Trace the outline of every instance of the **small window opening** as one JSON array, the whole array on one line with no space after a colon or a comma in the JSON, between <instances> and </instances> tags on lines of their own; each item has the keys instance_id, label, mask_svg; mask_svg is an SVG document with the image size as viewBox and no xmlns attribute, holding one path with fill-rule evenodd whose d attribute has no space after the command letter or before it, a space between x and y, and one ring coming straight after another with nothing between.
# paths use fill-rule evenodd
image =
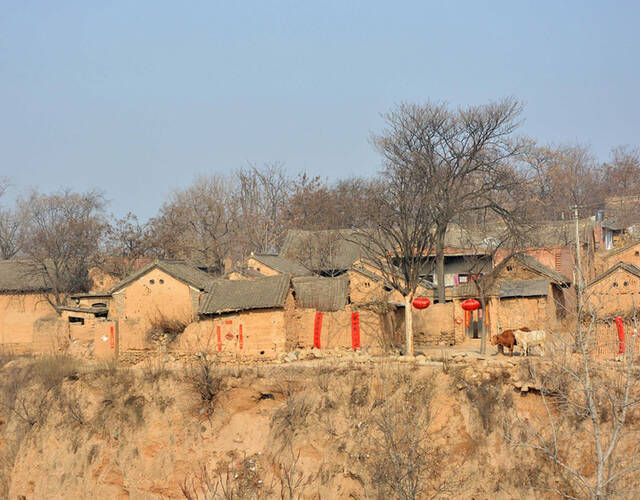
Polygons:
<instances>
[{"instance_id":1,"label":"small window opening","mask_svg":"<svg viewBox=\"0 0 640 500\"><path fill-rule=\"evenodd\" d=\"M265 351L260 351L260 354L263 355L265 354Z\"/></svg>"},{"instance_id":2,"label":"small window opening","mask_svg":"<svg viewBox=\"0 0 640 500\"><path fill-rule=\"evenodd\" d=\"M635 256L640 256L640 251L636 250L635 252Z\"/></svg>"},{"instance_id":3,"label":"small window opening","mask_svg":"<svg viewBox=\"0 0 640 500\"><path fill-rule=\"evenodd\" d=\"M106 303L94 303L93 302L92 307L99 308L105 308L107 307Z\"/></svg>"},{"instance_id":4,"label":"small window opening","mask_svg":"<svg viewBox=\"0 0 640 500\"><path fill-rule=\"evenodd\" d=\"M164 280L163 279L159 279L159 284L164 284Z\"/></svg>"},{"instance_id":5,"label":"small window opening","mask_svg":"<svg viewBox=\"0 0 640 500\"><path fill-rule=\"evenodd\" d=\"M506 267L507 271L511 271L513 270L512 266L508 266Z\"/></svg>"},{"instance_id":6,"label":"small window opening","mask_svg":"<svg viewBox=\"0 0 640 500\"><path fill-rule=\"evenodd\" d=\"M626 281L622 284L626 287L629 286L629 282L627 281Z\"/></svg>"},{"instance_id":7,"label":"small window opening","mask_svg":"<svg viewBox=\"0 0 640 500\"><path fill-rule=\"evenodd\" d=\"M389 287L385 285L384 287L383 285L383 289L388 292L390 292L392 290L391 287Z\"/></svg>"},{"instance_id":8,"label":"small window opening","mask_svg":"<svg viewBox=\"0 0 640 500\"><path fill-rule=\"evenodd\" d=\"M613 287L618 287L618 283L617 282L613 282Z\"/></svg>"},{"instance_id":9,"label":"small window opening","mask_svg":"<svg viewBox=\"0 0 640 500\"><path fill-rule=\"evenodd\" d=\"M154 283L155 285L155 280L153 279L151 279L150 278L149 283L153 285Z\"/></svg>"},{"instance_id":10,"label":"small window opening","mask_svg":"<svg viewBox=\"0 0 640 500\"><path fill-rule=\"evenodd\" d=\"M76 317L69 316L69 323L79 323L80 325L84 325L84 318Z\"/></svg>"}]
</instances>

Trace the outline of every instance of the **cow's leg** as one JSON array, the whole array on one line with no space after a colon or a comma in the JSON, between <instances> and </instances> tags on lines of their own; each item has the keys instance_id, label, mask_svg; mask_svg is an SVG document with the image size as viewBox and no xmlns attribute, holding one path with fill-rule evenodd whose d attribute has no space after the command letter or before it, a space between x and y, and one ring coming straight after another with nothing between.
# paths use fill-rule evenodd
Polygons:
<instances>
[{"instance_id":1,"label":"cow's leg","mask_svg":"<svg viewBox=\"0 0 640 500\"><path fill-rule=\"evenodd\" d=\"M510 356L513 357L513 351L514 347L513 344L509 346L509 348Z\"/></svg>"}]
</instances>

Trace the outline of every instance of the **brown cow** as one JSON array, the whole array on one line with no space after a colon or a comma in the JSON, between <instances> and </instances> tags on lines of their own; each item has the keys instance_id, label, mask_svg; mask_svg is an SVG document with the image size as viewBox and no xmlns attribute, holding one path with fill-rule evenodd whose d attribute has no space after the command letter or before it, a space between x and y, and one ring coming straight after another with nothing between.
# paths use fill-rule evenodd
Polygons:
<instances>
[{"instance_id":1,"label":"brown cow","mask_svg":"<svg viewBox=\"0 0 640 500\"><path fill-rule=\"evenodd\" d=\"M510 329L502 331L499 335L495 335L491 337L491 345L498 345L498 350L504 352L503 347L509 347L510 356L513 356L513 349L514 345L517 345L514 333L515 330ZM524 327L519 329L521 331L529 332L531 331L528 327Z\"/></svg>"}]
</instances>

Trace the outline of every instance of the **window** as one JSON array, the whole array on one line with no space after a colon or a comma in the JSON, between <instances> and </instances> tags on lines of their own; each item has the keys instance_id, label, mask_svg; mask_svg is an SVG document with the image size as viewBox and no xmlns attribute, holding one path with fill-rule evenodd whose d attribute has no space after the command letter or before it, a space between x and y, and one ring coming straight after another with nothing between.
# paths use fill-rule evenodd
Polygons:
<instances>
[{"instance_id":1,"label":"window","mask_svg":"<svg viewBox=\"0 0 640 500\"><path fill-rule=\"evenodd\" d=\"M618 283L617 282L613 282L613 287L618 287Z\"/></svg>"},{"instance_id":2,"label":"window","mask_svg":"<svg viewBox=\"0 0 640 500\"><path fill-rule=\"evenodd\" d=\"M149 282L151 285L155 284L155 280L154 279L150 279Z\"/></svg>"},{"instance_id":3,"label":"window","mask_svg":"<svg viewBox=\"0 0 640 500\"><path fill-rule=\"evenodd\" d=\"M508 266L506 267L507 271L511 271L513 270L512 266Z\"/></svg>"},{"instance_id":4,"label":"window","mask_svg":"<svg viewBox=\"0 0 640 500\"><path fill-rule=\"evenodd\" d=\"M627 281L626 281L622 284L626 287L629 286L629 282Z\"/></svg>"},{"instance_id":5,"label":"window","mask_svg":"<svg viewBox=\"0 0 640 500\"><path fill-rule=\"evenodd\" d=\"M99 308L105 308L107 307L106 303L94 303L90 306L92 307Z\"/></svg>"},{"instance_id":6,"label":"window","mask_svg":"<svg viewBox=\"0 0 640 500\"><path fill-rule=\"evenodd\" d=\"M84 325L84 318L76 317L69 316L68 321L69 319L69 323L79 323L80 325Z\"/></svg>"},{"instance_id":7,"label":"window","mask_svg":"<svg viewBox=\"0 0 640 500\"><path fill-rule=\"evenodd\" d=\"M467 283L469 280L467 275L459 275L458 278L458 282L461 283Z\"/></svg>"},{"instance_id":8,"label":"window","mask_svg":"<svg viewBox=\"0 0 640 500\"><path fill-rule=\"evenodd\" d=\"M164 280L163 279L159 279L159 284L164 284Z\"/></svg>"},{"instance_id":9,"label":"window","mask_svg":"<svg viewBox=\"0 0 640 500\"><path fill-rule=\"evenodd\" d=\"M635 256L640 256L640 251L636 250L635 252Z\"/></svg>"}]
</instances>

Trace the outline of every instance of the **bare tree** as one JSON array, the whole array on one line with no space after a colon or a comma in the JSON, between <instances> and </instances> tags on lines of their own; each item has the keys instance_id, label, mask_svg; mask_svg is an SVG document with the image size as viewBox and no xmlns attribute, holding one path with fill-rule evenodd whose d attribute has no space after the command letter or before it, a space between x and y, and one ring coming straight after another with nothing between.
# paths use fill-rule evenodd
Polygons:
<instances>
[{"instance_id":1,"label":"bare tree","mask_svg":"<svg viewBox=\"0 0 640 500\"><path fill-rule=\"evenodd\" d=\"M112 220L106 228L106 245L105 254L102 260L102 267L105 272L122 279L138 268L140 264L140 259L154 256L157 250L155 241L149 223L140 224L136 215L130 212L126 216Z\"/></svg>"},{"instance_id":2,"label":"bare tree","mask_svg":"<svg viewBox=\"0 0 640 500\"><path fill-rule=\"evenodd\" d=\"M597 163L589 148L584 145L561 145L557 146L534 147L530 148L527 155L527 163L536 171L535 182L531 183L530 202L537 208L535 216L539 219L552 219L569 218L569 207L574 205L596 207L602 204L604 183L601 166Z\"/></svg>"},{"instance_id":3,"label":"bare tree","mask_svg":"<svg viewBox=\"0 0 640 500\"><path fill-rule=\"evenodd\" d=\"M489 210L501 217L505 210L500 194L505 192L521 181L513 173L512 161L525 151L526 142L513 138L521 111L521 105L514 99L505 99L485 105L451 110L444 104L402 104L384 116L387 122L387 128L382 134L373 136L373 143L383 157L386 164L415 171L415 178L430 188L429 216L435 240L438 300L445 302L444 267L444 251L447 228L464 214L475 211Z\"/></svg>"},{"instance_id":4,"label":"bare tree","mask_svg":"<svg viewBox=\"0 0 640 500\"><path fill-rule=\"evenodd\" d=\"M18 254L20 248L22 233L24 222L19 211L15 208L4 208L0 207L0 259L6 260L11 258ZM5 178L0 178L0 199L9 187L9 181Z\"/></svg>"},{"instance_id":5,"label":"bare tree","mask_svg":"<svg viewBox=\"0 0 640 500\"><path fill-rule=\"evenodd\" d=\"M29 260L28 272L42 281L48 290L47 300L55 307L64 304L71 293L86 291L90 288L89 268L95 264L106 225L103 213L105 202L102 194L96 191L89 191L85 193L75 193L68 190L48 195L33 191L29 197L20 201L19 206L26 216L26 222L23 252Z\"/></svg>"},{"instance_id":6,"label":"bare tree","mask_svg":"<svg viewBox=\"0 0 640 500\"><path fill-rule=\"evenodd\" d=\"M351 243L359 245L365 258L376 268L392 287L404 297L405 329L405 355L413 356L413 329L412 302L418 288L422 281L422 275L425 271L425 258L432 253L434 240L430 185L424 182L419 170L411 164L402 164L387 162L382 177L386 189L371 201L370 228L354 233L348 237Z\"/></svg>"},{"instance_id":7,"label":"bare tree","mask_svg":"<svg viewBox=\"0 0 640 500\"><path fill-rule=\"evenodd\" d=\"M166 257L194 259L220 273L224 271L224 260L231 255L236 219L236 214L231 196L231 181L225 177L215 175L207 177L198 177L190 187L182 190L176 190L160 209L160 214L151 222L155 236Z\"/></svg>"},{"instance_id":8,"label":"bare tree","mask_svg":"<svg viewBox=\"0 0 640 500\"><path fill-rule=\"evenodd\" d=\"M547 351L546 359L539 362L531 361L526 365L530 379L529 385L539 389L546 417L536 422L522 420L516 417L506 425L505 434L507 441L521 448L531 450L547 464L547 470L538 476L537 488L554 492L565 498L589 498L596 499L637 497L640 487L636 472L640 469L639 446L640 433L636 426L640 401L637 386L638 343L636 334L627 335L626 352L621 362L612 364L598 357L598 311L585 306L579 311L580 317L577 328L569 336L553 335L553 348ZM636 316L634 312L634 325L637 330Z\"/></svg>"},{"instance_id":9,"label":"bare tree","mask_svg":"<svg viewBox=\"0 0 640 500\"><path fill-rule=\"evenodd\" d=\"M245 254L251 251L262 253L275 252L279 246L284 227L283 217L285 208L290 196L291 183L281 163L267 163L261 168L254 166L238 171L237 176L239 184L235 196L238 209L239 230L238 235L244 245Z\"/></svg>"}]
</instances>

